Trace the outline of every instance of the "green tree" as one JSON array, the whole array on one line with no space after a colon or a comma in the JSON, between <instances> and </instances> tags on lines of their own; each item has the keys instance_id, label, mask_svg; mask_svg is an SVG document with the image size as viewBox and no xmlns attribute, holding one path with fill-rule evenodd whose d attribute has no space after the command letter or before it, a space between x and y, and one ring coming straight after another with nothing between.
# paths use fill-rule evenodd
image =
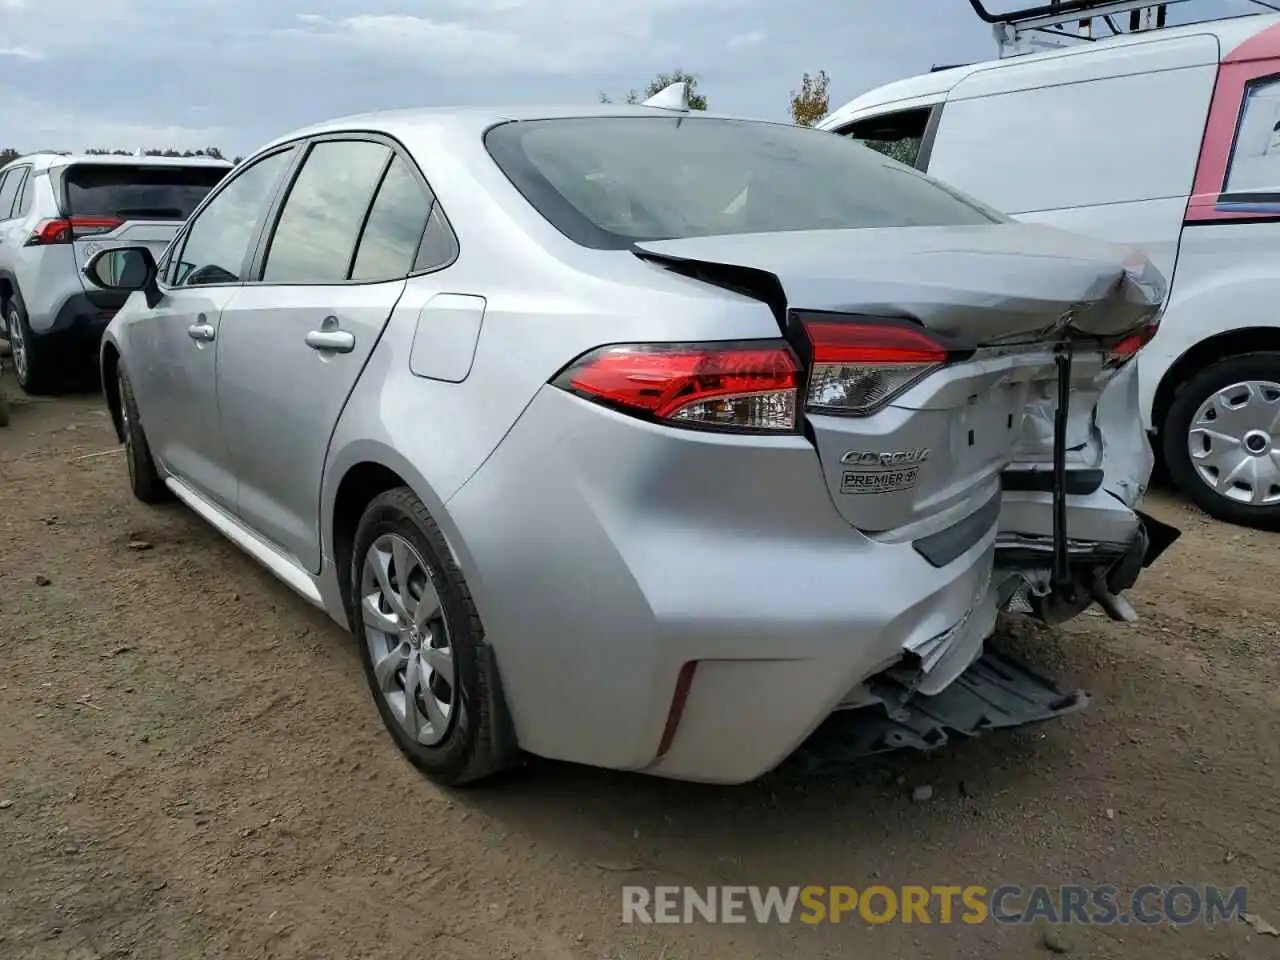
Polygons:
<instances>
[{"instance_id":1,"label":"green tree","mask_svg":"<svg viewBox=\"0 0 1280 960\"><path fill-rule=\"evenodd\" d=\"M16 159L21 155L19 151L13 148L4 148L0 150L0 165L5 165Z\"/></svg>"},{"instance_id":2,"label":"green tree","mask_svg":"<svg viewBox=\"0 0 1280 960\"><path fill-rule=\"evenodd\" d=\"M689 105L691 109L705 111L707 107L707 97L697 92L698 78L693 74L678 68L669 73L660 73L650 82L642 95L633 89L627 93L623 99L625 103L635 104L653 96L674 83L683 82L687 84ZM599 99L603 103L611 103L611 99L607 94L602 92Z\"/></svg>"},{"instance_id":3,"label":"green tree","mask_svg":"<svg viewBox=\"0 0 1280 960\"><path fill-rule=\"evenodd\" d=\"M829 107L829 95L828 91L830 79L824 71L819 71L815 77L805 72L802 78L801 88L799 92L793 90L791 94L791 112L796 125L810 127L827 114Z\"/></svg>"}]
</instances>

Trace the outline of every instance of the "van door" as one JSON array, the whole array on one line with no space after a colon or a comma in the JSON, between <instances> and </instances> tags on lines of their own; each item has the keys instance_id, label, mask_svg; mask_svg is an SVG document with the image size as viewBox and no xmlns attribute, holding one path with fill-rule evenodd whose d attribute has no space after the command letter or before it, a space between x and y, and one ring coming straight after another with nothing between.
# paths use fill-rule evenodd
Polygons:
<instances>
[{"instance_id":1,"label":"van door","mask_svg":"<svg viewBox=\"0 0 1280 960\"><path fill-rule=\"evenodd\" d=\"M1224 55L1205 130L1193 194L1188 202L1176 277L1166 309L1167 329L1157 340L1150 366L1161 374L1158 394L1153 384L1148 395L1171 476L1180 489L1212 516L1242 525L1272 527L1280 513L1280 359L1276 355L1277 308L1276 262L1280 255L1280 28L1272 25Z\"/></svg>"},{"instance_id":2,"label":"van door","mask_svg":"<svg viewBox=\"0 0 1280 960\"><path fill-rule=\"evenodd\" d=\"M1200 34L1076 51L1020 62L1016 58L975 71L953 87L940 114L926 172L1012 216L1140 248L1166 277L1172 279L1182 221L1195 176L1197 158L1218 69L1219 45L1213 34Z\"/></svg>"}]
</instances>

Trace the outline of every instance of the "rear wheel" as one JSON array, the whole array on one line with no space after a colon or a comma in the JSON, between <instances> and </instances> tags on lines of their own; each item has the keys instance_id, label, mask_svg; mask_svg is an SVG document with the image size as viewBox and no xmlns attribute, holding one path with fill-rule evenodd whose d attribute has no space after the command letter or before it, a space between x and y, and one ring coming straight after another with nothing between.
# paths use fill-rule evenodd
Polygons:
<instances>
[{"instance_id":1,"label":"rear wheel","mask_svg":"<svg viewBox=\"0 0 1280 960\"><path fill-rule=\"evenodd\" d=\"M53 345L48 338L41 337L31 330L24 305L18 293L14 293L4 305L6 324L16 379L25 392L32 395L48 394L58 387L57 355Z\"/></svg>"},{"instance_id":2,"label":"rear wheel","mask_svg":"<svg viewBox=\"0 0 1280 960\"><path fill-rule=\"evenodd\" d=\"M146 504L157 504L170 499L169 491L157 471L139 415L132 389L122 364L117 369L118 392L120 400L122 433L125 445L125 455L131 489L137 499Z\"/></svg>"},{"instance_id":3,"label":"rear wheel","mask_svg":"<svg viewBox=\"0 0 1280 960\"><path fill-rule=\"evenodd\" d=\"M1197 505L1216 518L1239 525L1262 528L1280 528L1280 352L1246 354L1221 360L1201 370L1178 389L1162 430L1165 462L1179 489Z\"/></svg>"},{"instance_id":4,"label":"rear wheel","mask_svg":"<svg viewBox=\"0 0 1280 960\"><path fill-rule=\"evenodd\" d=\"M458 785L486 777L506 765L501 733L505 719L493 661L484 643L482 626L465 582L434 520L409 488L403 487L380 494L367 507L357 529L352 556L350 608L368 682L382 719L399 749L430 778L444 785Z\"/></svg>"}]
</instances>

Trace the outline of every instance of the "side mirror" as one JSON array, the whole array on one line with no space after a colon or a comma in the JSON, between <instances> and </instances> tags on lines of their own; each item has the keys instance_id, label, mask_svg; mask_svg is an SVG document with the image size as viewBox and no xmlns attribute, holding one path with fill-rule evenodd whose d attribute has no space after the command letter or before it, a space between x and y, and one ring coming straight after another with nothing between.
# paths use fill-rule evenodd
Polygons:
<instances>
[{"instance_id":1,"label":"side mirror","mask_svg":"<svg viewBox=\"0 0 1280 960\"><path fill-rule=\"evenodd\" d=\"M151 250L143 245L104 249L93 256L83 268L83 275L98 288L113 291L145 291L148 306L154 307L159 300L159 290L156 284L157 266Z\"/></svg>"}]
</instances>

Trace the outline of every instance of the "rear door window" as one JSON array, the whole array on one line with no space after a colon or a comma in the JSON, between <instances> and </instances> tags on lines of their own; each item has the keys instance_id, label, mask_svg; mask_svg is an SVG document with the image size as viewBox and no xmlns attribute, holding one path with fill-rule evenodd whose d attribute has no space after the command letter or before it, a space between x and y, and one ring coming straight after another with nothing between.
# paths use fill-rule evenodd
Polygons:
<instances>
[{"instance_id":1,"label":"rear door window","mask_svg":"<svg viewBox=\"0 0 1280 960\"><path fill-rule=\"evenodd\" d=\"M389 280L406 276L413 268L416 255L425 230L433 199L416 177L405 160L397 156L387 171L371 209L359 245L350 279L361 281Z\"/></svg>"},{"instance_id":2,"label":"rear door window","mask_svg":"<svg viewBox=\"0 0 1280 960\"><path fill-rule=\"evenodd\" d=\"M290 190L269 245L262 279L266 282L289 284L335 283L349 279L356 246L376 190L393 152L385 145L367 141L345 140L318 142L310 152Z\"/></svg>"},{"instance_id":3,"label":"rear door window","mask_svg":"<svg viewBox=\"0 0 1280 960\"><path fill-rule=\"evenodd\" d=\"M34 182L37 176L35 172L29 169L26 177L23 181L13 212L13 217L23 217L30 213L32 205L34 190Z\"/></svg>"},{"instance_id":4,"label":"rear door window","mask_svg":"<svg viewBox=\"0 0 1280 960\"><path fill-rule=\"evenodd\" d=\"M226 168L207 166L160 166L80 163L68 168L64 176L64 186L69 214L73 216L111 218L127 221L134 220L185 221L205 197L230 171Z\"/></svg>"},{"instance_id":5,"label":"rear door window","mask_svg":"<svg viewBox=\"0 0 1280 960\"><path fill-rule=\"evenodd\" d=\"M0 183L0 220L9 219L24 175L27 167L19 167L5 173L3 179Z\"/></svg>"}]
</instances>

